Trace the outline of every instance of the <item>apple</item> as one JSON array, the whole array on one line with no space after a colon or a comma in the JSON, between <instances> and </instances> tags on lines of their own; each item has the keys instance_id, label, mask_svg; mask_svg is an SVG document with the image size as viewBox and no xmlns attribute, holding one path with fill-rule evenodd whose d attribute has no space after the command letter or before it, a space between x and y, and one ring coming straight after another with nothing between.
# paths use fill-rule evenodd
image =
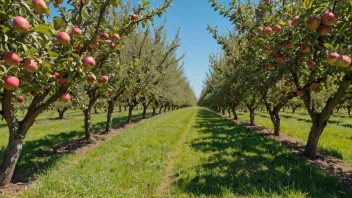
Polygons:
<instances>
[{"instance_id":1,"label":"apple","mask_svg":"<svg viewBox=\"0 0 352 198\"><path fill-rule=\"evenodd\" d=\"M284 45L285 48L288 49L293 47L291 46L293 46L291 42L287 41L286 41Z\"/></svg>"},{"instance_id":2,"label":"apple","mask_svg":"<svg viewBox=\"0 0 352 198\"><path fill-rule=\"evenodd\" d=\"M95 81L94 77L90 74L90 75L87 76L87 83L89 84L93 84Z\"/></svg>"},{"instance_id":3,"label":"apple","mask_svg":"<svg viewBox=\"0 0 352 198\"><path fill-rule=\"evenodd\" d=\"M336 63L337 65L343 68L346 68L350 66L351 62L352 61L350 57L345 55L340 55L337 60Z\"/></svg>"},{"instance_id":4,"label":"apple","mask_svg":"<svg viewBox=\"0 0 352 198\"><path fill-rule=\"evenodd\" d=\"M323 24L328 26L333 25L336 21L335 14L331 12L326 12L322 17L322 22Z\"/></svg>"},{"instance_id":5,"label":"apple","mask_svg":"<svg viewBox=\"0 0 352 198\"><path fill-rule=\"evenodd\" d=\"M68 84L68 80L64 78L60 78L58 81L59 84L63 86L67 85Z\"/></svg>"},{"instance_id":6,"label":"apple","mask_svg":"<svg viewBox=\"0 0 352 198\"><path fill-rule=\"evenodd\" d=\"M25 33L29 31L30 27L28 20L21 16L16 16L13 20L12 25L15 30L20 33Z\"/></svg>"},{"instance_id":7,"label":"apple","mask_svg":"<svg viewBox=\"0 0 352 198\"><path fill-rule=\"evenodd\" d=\"M101 76L100 78L99 76L98 82L102 84L106 84L108 81L109 77L107 76Z\"/></svg>"},{"instance_id":8,"label":"apple","mask_svg":"<svg viewBox=\"0 0 352 198\"><path fill-rule=\"evenodd\" d=\"M279 54L278 53L277 58L279 62L284 62L285 60L285 56L283 54Z\"/></svg>"},{"instance_id":9,"label":"apple","mask_svg":"<svg viewBox=\"0 0 352 198\"><path fill-rule=\"evenodd\" d=\"M115 75L115 77L119 77L119 73L115 73L114 77Z\"/></svg>"},{"instance_id":10,"label":"apple","mask_svg":"<svg viewBox=\"0 0 352 198\"><path fill-rule=\"evenodd\" d=\"M282 27L278 25L275 25L274 28L274 32L278 33L282 31Z\"/></svg>"},{"instance_id":11,"label":"apple","mask_svg":"<svg viewBox=\"0 0 352 198\"><path fill-rule=\"evenodd\" d=\"M72 35L77 38L81 36L82 32L82 30L76 26L72 28Z\"/></svg>"},{"instance_id":12,"label":"apple","mask_svg":"<svg viewBox=\"0 0 352 198\"><path fill-rule=\"evenodd\" d=\"M264 30L264 35L269 36L272 34L272 28L270 27L266 27Z\"/></svg>"},{"instance_id":13,"label":"apple","mask_svg":"<svg viewBox=\"0 0 352 198\"><path fill-rule=\"evenodd\" d=\"M319 86L319 84L317 83L312 83L310 86L311 89L314 90L318 88Z\"/></svg>"},{"instance_id":14,"label":"apple","mask_svg":"<svg viewBox=\"0 0 352 198\"><path fill-rule=\"evenodd\" d=\"M271 81L270 78L266 78L265 80L266 84L270 84Z\"/></svg>"},{"instance_id":15,"label":"apple","mask_svg":"<svg viewBox=\"0 0 352 198\"><path fill-rule=\"evenodd\" d=\"M309 60L308 62L307 60L307 65L309 69L312 69L315 64L316 63L311 60Z\"/></svg>"},{"instance_id":16,"label":"apple","mask_svg":"<svg viewBox=\"0 0 352 198\"><path fill-rule=\"evenodd\" d=\"M256 31L257 31L258 34L262 34L264 29L261 25L260 27L258 27Z\"/></svg>"},{"instance_id":17,"label":"apple","mask_svg":"<svg viewBox=\"0 0 352 198\"><path fill-rule=\"evenodd\" d=\"M116 48L116 45L113 43L112 42L109 46L110 49L112 50Z\"/></svg>"},{"instance_id":18,"label":"apple","mask_svg":"<svg viewBox=\"0 0 352 198\"><path fill-rule=\"evenodd\" d=\"M114 91L112 89L108 89L108 93L112 93Z\"/></svg>"},{"instance_id":19,"label":"apple","mask_svg":"<svg viewBox=\"0 0 352 198\"><path fill-rule=\"evenodd\" d=\"M59 79L60 78L60 74L56 72L54 72L51 76L52 78Z\"/></svg>"},{"instance_id":20,"label":"apple","mask_svg":"<svg viewBox=\"0 0 352 198\"><path fill-rule=\"evenodd\" d=\"M120 40L120 35L118 34L113 34L112 37L112 41L116 43L117 42Z\"/></svg>"},{"instance_id":21,"label":"apple","mask_svg":"<svg viewBox=\"0 0 352 198\"><path fill-rule=\"evenodd\" d=\"M302 45L300 48L302 53L309 53L310 51L310 47L306 45Z\"/></svg>"},{"instance_id":22,"label":"apple","mask_svg":"<svg viewBox=\"0 0 352 198\"><path fill-rule=\"evenodd\" d=\"M7 52L4 56L4 60L6 64L11 66L12 65L20 63L21 60L19 56L13 52Z\"/></svg>"},{"instance_id":23,"label":"apple","mask_svg":"<svg viewBox=\"0 0 352 198\"><path fill-rule=\"evenodd\" d=\"M292 20L291 25L293 26L297 26L300 22L300 17L299 16L295 16Z\"/></svg>"},{"instance_id":24,"label":"apple","mask_svg":"<svg viewBox=\"0 0 352 198\"><path fill-rule=\"evenodd\" d=\"M138 17L137 15L133 14L131 16L130 14L130 19L133 21L137 21Z\"/></svg>"},{"instance_id":25,"label":"apple","mask_svg":"<svg viewBox=\"0 0 352 198\"><path fill-rule=\"evenodd\" d=\"M312 31L317 30L320 26L321 22L321 18L319 18L314 16L312 17L311 17L307 24L307 28Z\"/></svg>"},{"instance_id":26,"label":"apple","mask_svg":"<svg viewBox=\"0 0 352 198\"><path fill-rule=\"evenodd\" d=\"M46 13L48 8L46 2L43 0L33 0L32 2L34 10L39 14L43 14Z\"/></svg>"},{"instance_id":27,"label":"apple","mask_svg":"<svg viewBox=\"0 0 352 198\"><path fill-rule=\"evenodd\" d=\"M292 26L292 20L289 20L288 23L289 26Z\"/></svg>"},{"instance_id":28,"label":"apple","mask_svg":"<svg viewBox=\"0 0 352 198\"><path fill-rule=\"evenodd\" d=\"M4 79L4 88L8 90L14 90L18 88L20 83L20 81L17 77L11 76L6 76Z\"/></svg>"},{"instance_id":29,"label":"apple","mask_svg":"<svg viewBox=\"0 0 352 198\"><path fill-rule=\"evenodd\" d=\"M31 73L36 72L38 69L37 63L33 60L26 58L28 59L25 59L22 65L22 66L24 69L25 70Z\"/></svg>"},{"instance_id":30,"label":"apple","mask_svg":"<svg viewBox=\"0 0 352 198\"><path fill-rule=\"evenodd\" d=\"M86 56L82 61L84 66L88 69L91 69L95 67L96 63L94 58L90 56Z\"/></svg>"},{"instance_id":31,"label":"apple","mask_svg":"<svg viewBox=\"0 0 352 198\"><path fill-rule=\"evenodd\" d=\"M66 93L62 93L60 96L59 101L65 103L71 102L70 101L71 97L70 94Z\"/></svg>"},{"instance_id":32,"label":"apple","mask_svg":"<svg viewBox=\"0 0 352 198\"><path fill-rule=\"evenodd\" d=\"M268 63L268 67L269 69L273 68L273 63Z\"/></svg>"},{"instance_id":33,"label":"apple","mask_svg":"<svg viewBox=\"0 0 352 198\"><path fill-rule=\"evenodd\" d=\"M328 34L330 31L330 26L323 25L321 26L320 26L318 30L319 34L323 36L328 35Z\"/></svg>"},{"instance_id":34,"label":"apple","mask_svg":"<svg viewBox=\"0 0 352 198\"><path fill-rule=\"evenodd\" d=\"M105 33L101 33L103 34L100 34L100 38L104 40L106 40L110 38L109 34Z\"/></svg>"},{"instance_id":35,"label":"apple","mask_svg":"<svg viewBox=\"0 0 352 198\"><path fill-rule=\"evenodd\" d=\"M24 102L24 97L22 96L18 96L17 99L18 102L20 103Z\"/></svg>"},{"instance_id":36,"label":"apple","mask_svg":"<svg viewBox=\"0 0 352 198\"><path fill-rule=\"evenodd\" d=\"M92 44L94 47L99 47L100 45L101 44L97 41L93 41Z\"/></svg>"},{"instance_id":37,"label":"apple","mask_svg":"<svg viewBox=\"0 0 352 198\"><path fill-rule=\"evenodd\" d=\"M56 35L56 36L58 43L62 44L64 46L68 45L70 42L70 36L65 32L61 32Z\"/></svg>"},{"instance_id":38,"label":"apple","mask_svg":"<svg viewBox=\"0 0 352 198\"><path fill-rule=\"evenodd\" d=\"M326 59L328 64L332 66L336 65L337 60L340 56L337 52L333 52L329 54Z\"/></svg>"},{"instance_id":39,"label":"apple","mask_svg":"<svg viewBox=\"0 0 352 198\"><path fill-rule=\"evenodd\" d=\"M63 0L54 0L56 4L59 4L63 3Z\"/></svg>"},{"instance_id":40,"label":"apple","mask_svg":"<svg viewBox=\"0 0 352 198\"><path fill-rule=\"evenodd\" d=\"M304 95L304 91L299 89L298 91L297 89L297 95L301 97Z\"/></svg>"}]
</instances>

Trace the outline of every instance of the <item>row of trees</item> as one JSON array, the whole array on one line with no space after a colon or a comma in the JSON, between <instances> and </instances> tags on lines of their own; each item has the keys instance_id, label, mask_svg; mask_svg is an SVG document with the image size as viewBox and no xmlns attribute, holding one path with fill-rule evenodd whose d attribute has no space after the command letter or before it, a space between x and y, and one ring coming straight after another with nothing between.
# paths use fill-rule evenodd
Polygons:
<instances>
[{"instance_id":1,"label":"row of trees","mask_svg":"<svg viewBox=\"0 0 352 198\"><path fill-rule=\"evenodd\" d=\"M280 110L286 106L296 109L304 106L312 121L312 125L304 153L308 156L315 156L319 139L336 107L345 104L350 100L351 70L351 45L351 29L352 7L351 2L346 0L340 1L323 0L319 1L309 0L300 1L290 0L261 0L258 4L254 2L232 1L229 7L221 5L215 0L211 0L212 6L236 25L234 30L225 35L219 35L217 28L207 27L212 35L223 47L223 52L219 55L210 56L210 69L198 104L217 110L226 108L231 109L236 120L236 109L241 103L249 109L251 124L255 124L254 115L258 106L264 105L271 118L275 135L280 135Z\"/></svg>"},{"instance_id":2,"label":"row of trees","mask_svg":"<svg viewBox=\"0 0 352 198\"><path fill-rule=\"evenodd\" d=\"M155 28L149 25L155 16L160 16L171 4L171 0L166 0L157 8L153 9L149 7L149 2L144 0L136 6L132 7L130 1L124 2L117 0L90 0L66 1L67 5L62 6L62 1L49 2L42 0L34 0L29 3L24 1L7 0L0 2L2 9L0 16L0 53L4 59L0 62L1 70L1 113L9 128L9 141L0 168L0 185L8 185L11 179L27 133L37 117L44 111L50 109L59 109L62 115L70 106L82 109L84 114L85 135L88 141L94 141L91 129L91 109L99 103L107 103L107 112L106 133L110 132L112 125L112 114L116 103L129 106L129 115L128 122L130 122L133 108L140 103L144 109L143 116L145 117L146 109L152 105L155 114L155 108L174 108L191 105L197 102L190 85L183 73L183 68L180 62L184 56L177 56L176 49L180 45L178 35L170 42L166 37L166 33L163 26ZM48 7L51 2L60 13L59 17L51 15Z\"/></svg>"}]
</instances>

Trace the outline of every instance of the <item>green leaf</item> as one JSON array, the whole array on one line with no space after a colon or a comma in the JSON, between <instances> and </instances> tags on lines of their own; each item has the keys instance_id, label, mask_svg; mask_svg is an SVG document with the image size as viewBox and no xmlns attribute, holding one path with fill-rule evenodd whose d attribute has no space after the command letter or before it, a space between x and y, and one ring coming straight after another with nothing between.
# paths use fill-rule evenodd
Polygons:
<instances>
[{"instance_id":1,"label":"green leaf","mask_svg":"<svg viewBox=\"0 0 352 198\"><path fill-rule=\"evenodd\" d=\"M33 48L29 49L27 53L28 53L29 57L30 56L34 54L37 53L37 49Z\"/></svg>"},{"instance_id":2,"label":"green leaf","mask_svg":"<svg viewBox=\"0 0 352 198\"><path fill-rule=\"evenodd\" d=\"M77 72L70 72L68 75L68 80L71 81L74 77L76 73Z\"/></svg>"},{"instance_id":3,"label":"green leaf","mask_svg":"<svg viewBox=\"0 0 352 198\"><path fill-rule=\"evenodd\" d=\"M304 4L303 4L305 9L310 9L313 5L313 1L311 0L304 0Z\"/></svg>"},{"instance_id":4,"label":"green leaf","mask_svg":"<svg viewBox=\"0 0 352 198\"><path fill-rule=\"evenodd\" d=\"M55 30L57 30L63 27L65 23L63 19L59 17L55 17L53 18L54 26Z\"/></svg>"},{"instance_id":5,"label":"green leaf","mask_svg":"<svg viewBox=\"0 0 352 198\"><path fill-rule=\"evenodd\" d=\"M324 43L324 46L331 51L335 50L334 49L334 46L329 43Z\"/></svg>"},{"instance_id":6,"label":"green leaf","mask_svg":"<svg viewBox=\"0 0 352 198\"><path fill-rule=\"evenodd\" d=\"M52 34L50 27L46 25L41 24L37 26L31 29L36 32L45 34L50 35Z\"/></svg>"},{"instance_id":7,"label":"green leaf","mask_svg":"<svg viewBox=\"0 0 352 198\"><path fill-rule=\"evenodd\" d=\"M52 51L49 51L48 53L49 57L55 58L59 56L60 55Z\"/></svg>"}]
</instances>

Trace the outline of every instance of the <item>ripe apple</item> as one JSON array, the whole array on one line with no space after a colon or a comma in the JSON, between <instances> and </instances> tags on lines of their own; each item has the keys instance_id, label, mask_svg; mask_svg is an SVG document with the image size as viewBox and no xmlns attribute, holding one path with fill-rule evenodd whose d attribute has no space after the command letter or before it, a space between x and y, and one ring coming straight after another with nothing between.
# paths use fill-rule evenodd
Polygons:
<instances>
[{"instance_id":1,"label":"ripe apple","mask_svg":"<svg viewBox=\"0 0 352 198\"><path fill-rule=\"evenodd\" d=\"M264 29L261 25L260 27L257 27L257 30L256 30L258 34L262 34Z\"/></svg>"},{"instance_id":2,"label":"ripe apple","mask_svg":"<svg viewBox=\"0 0 352 198\"><path fill-rule=\"evenodd\" d=\"M291 25L293 26L297 26L300 22L300 17L299 16L295 16L292 20Z\"/></svg>"},{"instance_id":3,"label":"ripe apple","mask_svg":"<svg viewBox=\"0 0 352 198\"><path fill-rule=\"evenodd\" d=\"M315 64L316 63L311 60L309 60L308 62L307 60L307 65L309 69L312 69Z\"/></svg>"},{"instance_id":4,"label":"ripe apple","mask_svg":"<svg viewBox=\"0 0 352 198\"><path fill-rule=\"evenodd\" d=\"M273 68L274 64L273 66L273 63L268 63L268 67L269 69Z\"/></svg>"},{"instance_id":5,"label":"ripe apple","mask_svg":"<svg viewBox=\"0 0 352 198\"><path fill-rule=\"evenodd\" d=\"M307 24L307 28L312 31L317 30L320 26L321 22L321 18L319 18L314 16L312 17L311 17Z\"/></svg>"},{"instance_id":6,"label":"ripe apple","mask_svg":"<svg viewBox=\"0 0 352 198\"><path fill-rule=\"evenodd\" d=\"M337 52L333 52L329 54L326 59L328 64L332 66L336 65L337 60L340 56Z\"/></svg>"},{"instance_id":7,"label":"ripe apple","mask_svg":"<svg viewBox=\"0 0 352 198\"><path fill-rule=\"evenodd\" d=\"M114 91L112 89L108 89L108 93L112 93Z\"/></svg>"},{"instance_id":8,"label":"ripe apple","mask_svg":"<svg viewBox=\"0 0 352 198\"><path fill-rule=\"evenodd\" d=\"M284 45L285 48L288 49L293 47L291 46L293 46L291 42L287 41L286 41Z\"/></svg>"},{"instance_id":9,"label":"ripe apple","mask_svg":"<svg viewBox=\"0 0 352 198\"><path fill-rule=\"evenodd\" d=\"M14 90L18 88L20 83L20 81L17 77L11 76L6 76L4 79L4 88L8 90Z\"/></svg>"},{"instance_id":10,"label":"ripe apple","mask_svg":"<svg viewBox=\"0 0 352 198\"><path fill-rule=\"evenodd\" d=\"M93 84L95 81L94 77L90 74L89 76L88 74L87 80L88 85L89 84Z\"/></svg>"},{"instance_id":11,"label":"ripe apple","mask_svg":"<svg viewBox=\"0 0 352 198\"><path fill-rule=\"evenodd\" d=\"M72 35L77 38L81 36L82 32L82 30L76 26L72 28Z\"/></svg>"},{"instance_id":12,"label":"ripe apple","mask_svg":"<svg viewBox=\"0 0 352 198\"><path fill-rule=\"evenodd\" d=\"M65 103L71 102L70 101L71 97L70 94L66 93L62 93L60 96L59 101Z\"/></svg>"},{"instance_id":13,"label":"ripe apple","mask_svg":"<svg viewBox=\"0 0 352 198\"><path fill-rule=\"evenodd\" d=\"M319 86L319 84L317 83L312 83L310 86L311 89L314 90L318 88Z\"/></svg>"},{"instance_id":14,"label":"ripe apple","mask_svg":"<svg viewBox=\"0 0 352 198\"><path fill-rule=\"evenodd\" d=\"M319 34L323 36L328 35L328 34L330 31L330 26L323 25L321 26L320 26L318 30Z\"/></svg>"},{"instance_id":15,"label":"ripe apple","mask_svg":"<svg viewBox=\"0 0 352 198\"><path fill-rule=\"evenodd\" d=\"M284 62L285 60L285 56L283 54L279 54L278 53L277 58L279 62Z\"/></svg>"},{"instance_id":16,"label":"ripe apple","mask_svg":"<svg viewBox=\"0 0 352 198\"><path fill-rule=\"evenodd\" d=\"M278 33L282 31L282 27L278 25L275 25L274 28L274 32Z\"/></svg>"},{"instance_id":17,"label":"ripe apple","mask_svg":"<svg viewBox=\"0 0 352 198\"><path fill-rule=\"evenodd\" d=\"M335 14L331 12L326 12L322 17L322 22L323 24L328 26L333 25L336 21Z\"/></svg>"},{"instance_id":18,"label":"ripe apple","mask_svg":"<svg viewBox=\"0 0 352 198\"><path fill-rule=\"evenodd\" d=\"M265 80L266 84L270 84L271 81L270 78L266 78Z\"/></svg>"},{"instance_id":19,"label":"ripe apple","mask_svg":"<svg viewBox=\"0 0 352 198\"><path fill-rule=\"evenodd\" d=\"M133 21L137 21L138 17L137 15L133 14L131 16L130 14L130 19Z\"/></svg>"},{"instance_id":20,"label":"ripe apple","mask_svg":"<svg viewBox=\"0 0 352 198\"><path fill-rule=\"evenodd\" d=\"M105 33L101 33L103 34L100 34L100 38L104 40L106 40L110 38L109 34Z\"/></svg>"},{"instance_id":21,"label":"ripe apple","mask_svg":"<svg viewBox=\"0 0 352 198\"><path fill-rule=\"evenodd\" d=\"M270 27L266 27L264 30L264 35L269 36L272 34L272 28Z\"/></svg>"},{"instance_id":22,"label":"ripe apple","mask_svg":"<svg viewBox=\"0 0 352 198\"><path fill-rule=\"evenodd\" d=\"M12 25L15 30L20 33L25 33L29 31L30 27L28 20L21 16L16 16L13 20Z\"/></svg>"},{"instance_id":23,"label":"ripe apple","mask_svg":"<svg viewBox=\"0 0 352 198\"><path fill-rule=\"evenodd\" d=\"M12 65L20 63L21 60L19 56L13 52L9 52L4 55L4 60L6 64L11 66Z\"/></svg>"},{"instance_id":24,"label":"ripe apple","mask_svg":"<svg viewBox=\"0 0 352 198\"><path fill-rule=\"evenodd\" d=\"M88 69L91 69L95 67L96 63L94 58L90 56L86 56L82 61L84 66Z\"/></svg>"},{"instance_id":25,"label":"ripe apple","mask_svg":"<svg viewBox=\"0 0 352 198\"><path fill-rule=\"evenodd\" d=\"M112 37L112 41L116 43L117 42L120 40L120 35L118 34L113 34Z\"/></svg>"},{"instance_id":26,"label":"ripe apple","mask_svg":"<svg viewBox=\"0 0 352 198\"><path fill-rule=\"evenodd\" d=\"M36 72L38 69L37 63L33 60L26 58L28 59L25 59L22 65L23 68L27 71L31 73Z\"/></svg>"},{"instance_id":27,"label":"ripe apple","mask_svg":"<svg viewBox=\"0 0 352 198\"><path fill-rule=\"evenodd\" d=\"M297 95L301 97L304 95L304 91L299 89L298 91L297 89Z\"/></svg>"},{"instance_id":28,"label":"ripe apple","mask_svg":"<svg viewBox=\"0 0 352 198\"><path fill-rule=\"evenodd\" d=\"M110 49L112 50L116 48L116 45L113 43L112 42L109 46Z\"/></svg>"},{"instance_id":29,"label":"ripe apple","mask_svg":"<svg viewBox=\"0 0 352 198\"><path fill-rule=\"evenodd\" d=\"M22 96L18 96L17 99L18 102L20 103L24 102L24 97Z\"/></svg>"},{"instance_id":30,"label":"ripe apple","mask_svg":"<svg viewBox=\"0 0 352 198\"><path fill-rule=\"evenodd\" d=\"M99 47L100 45L101 44L97 41L93 41L92 44L94 47Z\"/></svg>"},{"instance_id":31,"label":"ripe apple","mask_svg":"<svg viewBox=\"0 0 352 198\"><path fill-rule=\"evenodd\" d=\"M56 36L58 43L62 44L64 46L68 45L70 42L70 36L65 32L61 32L56 35Z\"/></svg>"},{"instance_id":32,"label":"ripe apple","mask_svg":"<svg viewBox=\"0 0 352 198\"><path fill-rule=\"evenodd\" d=\"M67 85L68 84L68 80L64 78L60 78L58 81L59 84L63 86Z\"/></svg>"},{"instance_id":33,"label":"ripe apple","mask_svg":"<svg viewBox=\"0 0 352 198\"><path fill-rule=\"evenodd\" d=\"M102 84L104 84L108 82L109 77L107 76L101 76L100 78L99 76L98 82Z\"/></svg>"},{"instance_id":34,"label":"ripe apple","mask_svg":"<svg viewBox=\"0 0 352 198\"><path fill-rule=\"evenodd\" d=\"M350 57L345 55L340 55L337 60L336 63L337 65L343 68L346 68L350 66L351 62L352 61Z\"/></svg>"},{"instance_id":35,"label":"ripe apple","mask_svg":"<svg viewBox=\"0 0 352 198\"><path fill-rule=\"evenodd\" d=\"M60 78L60 74L56 72L54 72L51 76L52 78L59 79Z\"/></svg>"},{"instance_id":36,"label":"ripe apple","mask_svg":"<svg viewBox=\"0 0 352 198\"><path fill-rule=\"evenodd\" d=\"M306 45L302 45L300 48L302 53L309 53L310 51L310 47Z\"/></svg>"},{"instance_id":37,"label":"ripe apple","mask_svg":"<svg viewBox=\"0 0 352 198\"><path fill-rule=\"evenodd\" d=\"M46 13L48 8L47 5L44 0L33 0L32 2L34 10L39 14L43 14Z\"/></svg>"}]
</instances>

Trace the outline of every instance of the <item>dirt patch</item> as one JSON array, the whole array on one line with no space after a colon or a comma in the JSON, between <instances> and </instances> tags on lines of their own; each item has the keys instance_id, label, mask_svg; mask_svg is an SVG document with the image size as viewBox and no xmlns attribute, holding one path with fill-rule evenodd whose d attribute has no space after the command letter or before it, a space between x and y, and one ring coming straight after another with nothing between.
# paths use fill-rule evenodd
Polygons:
<instances>
[{"instance_id":1,"label":"dirt patch","mask_svg":"<svg viewBox=\"0 0 352 198\"><path fill-rule=\"evenodd\" d=\"M95 147L99 145L109 139L123 132L128 129L133 127L140 123L141 123L151 118L157 117L159 115L154 115L156 116L151 116L146 119L142 119L134 121L130 123L114 128L111 132L107 133L102 132L94 135L94 142L88 140L84 138L77 138L61 144L56 145L49 149L44 150L41 155L52 156L57 156L69 154L82 154L86 153L90 151ZM10 185L2 187L0 187L0 194L11 198L13 197L17 197L18 194L25 189L30 185L31 185L36 181L29 181L24 178L24 172L32 171L34 170L26 170L21 173L14 173L12 180Z\"/></svg>"},{"instance_id":2,"label":"dirt patch","mask_svg":"<svg viewBox=\"0 0 352 198\"><path fill-rule=\"evenodd\" d=\"M312 165L323 170L328 171L332 175L336 177L342 184L348 188L352 188L352 164L349 163L334 157L330 156L319 150L317 151L317 155L313 158L307 157L303 155L303 152L305 147L306 141L295 137L289 136L283 132L280 133L280 136L273 135L273 131L262 126L251 126L250 122L244 121L234 120L226 116L221 116L234 122L238 125L242 125L249 129L258 133L266 137L274 140L281 143L284 146L290 149L296 155L302 157Z\"/></svg>"}]
</instances>

